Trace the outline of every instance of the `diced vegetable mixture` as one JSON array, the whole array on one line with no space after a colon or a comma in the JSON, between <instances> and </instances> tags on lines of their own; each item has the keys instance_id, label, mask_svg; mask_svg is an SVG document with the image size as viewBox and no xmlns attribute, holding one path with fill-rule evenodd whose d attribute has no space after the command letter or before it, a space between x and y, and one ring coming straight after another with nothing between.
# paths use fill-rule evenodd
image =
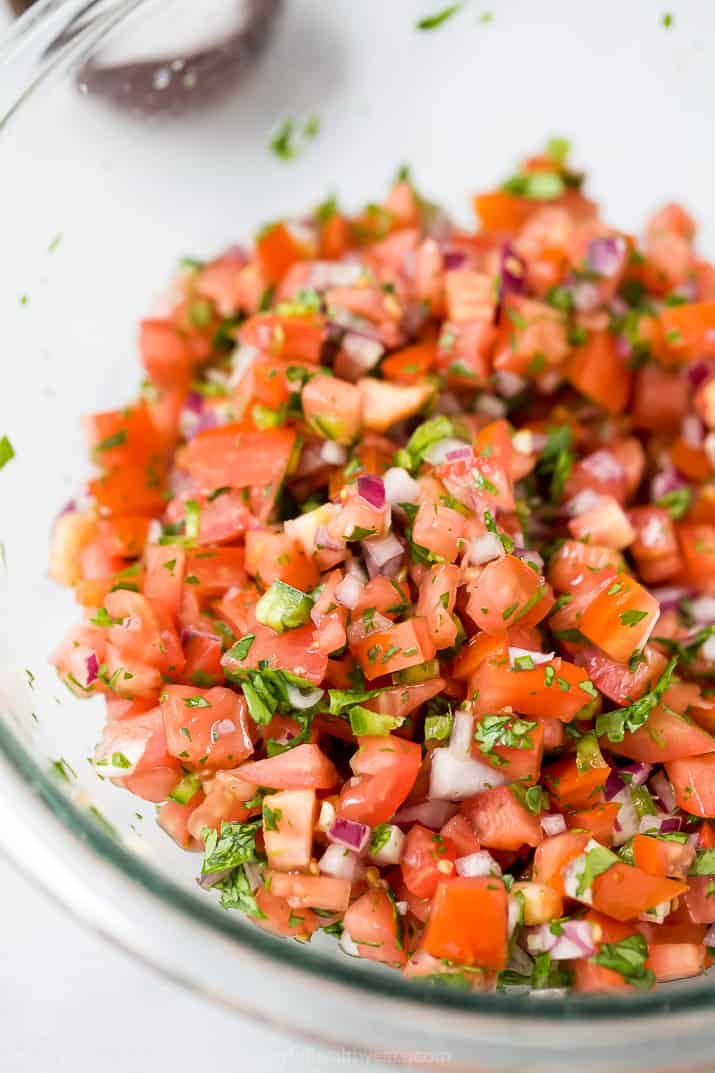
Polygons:
<instances>
[{"instance_id":1,"label":"diced vegetable mixture","mask_svg":"<svg viewBox=\"0 0 715 1073\"><path fill-rule=\"evenodd\" d=\"M234 245L213 261L183 261L161 315L141 321L138 345L146 377L136 401L83 422L96 473L82 497L56 521L50 573L74 591L83 614L52 657L62 679L77 696L103 696L107 722L93 761L98 774L158 807L158 823L180 846L203 853L199 884L260 927L305 942L319 929L336 936L346 954L385 963L409 977L482 991L516 985L582 991L645 989L707 970L715 940L715 419L715 268L696 253L694 221L677 203L654 213L640 241L602 221L558 138L497 189L475 196L477 231L463 230L417 192L404 168L384 202L347 216L331 198L299 224L284 218L261 230L251 251Z\"/></svg>"}]
</instances>

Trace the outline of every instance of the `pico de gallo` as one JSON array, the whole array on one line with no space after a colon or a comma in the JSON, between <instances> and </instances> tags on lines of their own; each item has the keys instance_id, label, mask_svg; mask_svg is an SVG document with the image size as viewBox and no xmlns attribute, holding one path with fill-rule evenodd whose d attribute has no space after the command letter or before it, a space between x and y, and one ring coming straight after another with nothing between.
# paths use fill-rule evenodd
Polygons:
<instances>
[{"instance_id":1,"label":"pico de gallo","mask_svg":"<svg viewBox=\"0 0 715 1073\"><path fill-rule=\"evenodd\" d=\"M158 823L180 846L203 854L198 883L261 928L305 942L320 930L335 936L346 954L390 965L408 977L480 991L522 985L539 992L637 990L707 971L715 941L715 385L715 268L696 252L694 219L676 203L655 212L640 239L603 221L568 158L568 144L557 138L497 188L475 196L476 230L458 228L401 170L385 201L348 216L331 197L303 220L280 219L263 228L250 250L234 245L211 261L184 261L162 306L140 324L139 349L146 377L134 402L83 421L95 474L53 530L50 570L57 582L72 587L83 613L52 657L61 678L77 697L103 696L107 721L93 760L97 774L158 807Z\"/></svg>"}]
</instances>

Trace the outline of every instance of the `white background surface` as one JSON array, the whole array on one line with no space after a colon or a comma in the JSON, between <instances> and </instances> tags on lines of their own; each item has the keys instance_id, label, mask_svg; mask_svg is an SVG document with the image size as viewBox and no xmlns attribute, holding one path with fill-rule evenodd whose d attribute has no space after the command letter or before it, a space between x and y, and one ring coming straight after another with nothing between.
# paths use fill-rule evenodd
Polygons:
<instances>
[{"instance_id":1,"label":"white background surface","mask_svg":"<svg viewBox=\"0 0 715 1073\"><path fill-rule=\"evenodd\" d=\"M204 1068L239 1067L254 1073L350 1073L368 1068L364 1059L341 1053L326 1053L286 1037L279 1037L212 1006L164 980L88 931L0 858L0 904L2 911L2 938L0 942L0 1073L160 1073ZM0 33L11 20L4 8L0 9ZM379 1073L379 1067L370 1064L371 1073Z\"/></svg>"}]
</instances>

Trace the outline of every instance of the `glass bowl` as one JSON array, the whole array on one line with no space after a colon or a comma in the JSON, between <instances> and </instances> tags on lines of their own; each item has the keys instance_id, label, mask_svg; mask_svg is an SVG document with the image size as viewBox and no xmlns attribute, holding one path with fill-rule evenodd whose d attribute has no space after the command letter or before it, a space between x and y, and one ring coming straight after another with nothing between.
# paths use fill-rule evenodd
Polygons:
<instances>
[{"instance_id":1,"label":"glass bowl","mask_svg":"<svg viewBox=\"0 0 715 1073\"><path fill-rule=\"evenodd\" d=\"M677 6L669 29L653 0L576 5L565 0L505 0L491 12L474 1L433 32L416 32L415 22L434 8L427 0L394 3L306 0L245 6L262 27L252 37L232 36L241 5L225 0L43 0L16 24L0 51L0 139L5 207L0 223L3 380L0 407L0 434L8 434L18 455L1 473L0 540L0 843L21 869L94 928L178 981L258 1020L332 1044L421 1068L506 1071L711 1069L715 1030L715 990L709 978L661 987L656 993L563 998L469 993L427 987L343 956L328 940L304 945L275 939L215 905L195 884L196 858L179 850L153 824L153 810L97 778L87 762L102 720L95 702L80 704L60 685L46 659L75 611L71 594L52 585L45 571L51 522L88 473L78 417L131 398L140 374L135 341L137 323L183 254L210 255L280 213L297 213L334 191L351 207L382 192L400 164L409 161L420 188L467 222L470 193L500 179L520 156L558 133L574 140L576 164L592 167L589 190L604 203L608 218L635 232L653 207L675 195L697 212L709 208L715 165L708 132L715 115L715 70L707 45L715 28L715 8L705 0ZM286 163L267 147L277 122L319 115L321 131L298 158ZM701 220L704 251L715 254L715 217Z\"/></svg>"}]
</instances>

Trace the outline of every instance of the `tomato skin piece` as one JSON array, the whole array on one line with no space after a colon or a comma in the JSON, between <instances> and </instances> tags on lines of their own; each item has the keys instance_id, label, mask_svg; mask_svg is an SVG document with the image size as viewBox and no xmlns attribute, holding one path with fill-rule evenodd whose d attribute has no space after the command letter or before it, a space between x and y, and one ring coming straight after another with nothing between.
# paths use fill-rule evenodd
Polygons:
<instances>
[{"instance_id":1,"label":"tomato skin piece","mask_svg":"<svg viewBox=\"0 0 715 1073\"><path fill-rule=\"evenodd\" d=\"M500 786L481 792L461 803L459 810L470 822L481 845L491 849L504 850L519 850L524 844L534 847L538 846L543 838L539 817L531 813L518 802L510 786Z\"/></svg>"},{"instance_id":2,"label":"tomato skin piece","mask_svg":"<svg viewBox=\"0 0 715 1073\"><path fill-rule=\"evenodd\" d=\"M223 656L222 663L227 672L234 673L249 669L258 669L260 664L265 660L271 669L280 669L290 672L316 684L320 684L324 677L328 661L327 656L320 651L315 636L315 632L311 624L277 634L272 629L257 622L251 611L248 617L247 632L254 637L249 650L243 660L238 660L232 656L230 650Z\"/></svg>"},{"instance_id":3,"label":"tomato skin piece","mask_svg":"<svg viewBox=\"0 0 715 1073\"><path fill-rule=\"evenodd\" d=\"M373 889L368 891L351 904L345 914L343 921L345 929L356 944L361 957L401 967L406 964L407 956L398 929L394 904L384 890Z\"/></svg>"},{"instance_id":4,"label":"tomato skin piece","mask_svg":"<svg viewBox=\"0 0 715 1073\"><path fill-rule=\"evenodd\" d=\"M673 762L690 757L696 757L715 752L715 738L686 716L678 714L664 705L660 705L651 711L646 724L634 732L626 732L623 741L610 746L614 752L634 760L655 763Z\"/></svg>"},{"instance_id":5,"label":"tomato skin piece","mask_svg":"<svg viewBox=\"0 0 715 1073\"><path fill-rule=\"evenodd\" d=\"M469 586L467 613L477 627L493 635L500 634L506 629L519 625L523 627L535 625L545 617L554 601L550 588L519 557L508 555L487 564L476 581ZM539 592L543 592L543 597L539 598Z\"/></svg>"},{"instance_id":6,"label":"tomato skin piece","mask_svg":"<svg viewBox=\"0 0 715 1073\"><path fill-rule=\"evenodd\" d=\"M664 654L647 644L643 651L644 661L638 663L635 670L631 671L628 666L611 659L595 646L581 649L575 656L576 663L584 668L599 691L621 706L626 706L654 687L666 666L667 661Z\"/></svg>"},{"instance_id":7,"label":"tomato skin piece","mask_svg":"<svg viewBox=\"0 0 715 1073\"><path fill-rule=\"evenodd\" d=\"M171 800L167 801L158 809L157 822L161 828L183 848L188 849L201 849L201 844L191 834L189 828L189 821L195 810L204 800L203 794L199 791L188 803L184 804Z\"/></svg>"},{"instance_id":8,"label":"tomato skin piece","mask_svg":"<svg viewBox=\"0 0 715 1073\"><path fill-rule=\"evenodd\" d=\"M420 745L392 735L381 736L366 736L358 738L358 751L352 756L351 765L356 777L344 783L336 808L337 815L373 826L389 821L407 798L415 783L420 769L422 759Z\"/></svg>"},{"instance_id":9,"label":"tomato skin piece","mask_svg":"<svg viewBox=\"0 0 715 1073\"><path fill-rule=\"evenodd\" d=\"M250 720L244 698L231 690L221 687L203 690L193 686L169 685L164 688L160 705L167 737L168 751L187 766L200 771L221 768L234 768L254 752L250 732Z\"/></svg>"},{"instance_id":10,"label":"tomato skin piece","mask_svg":"<svg viewBox=\"0 0 715 1073\"><path fill-rule=\"evenodd\" d=\"M262 430L251 430L240 423L201 432L192 439L182 453L183 465L204 491L210 492L220 487L245 488L253 486L279 485L284 476L295 444L296 434L295 429L277 428Z\"/></svg>"},{"instance_id":11,"label":"tomato skin piece","mask_svg":"<svg viewBox=\"0 0 715 1073\"><path fill-rule=\"evenodd\" d=\"M580 626L581 632L613 659L625 664L636 649L642 648L648 639L660 615L660 604L651 594L627 574L623 574L607 589L602 589L589 604L583 614Z\"/></svg>"},{"instance_id":12,"label":"tomato skin piece","mask_svg":"<svg viewBox=\"0 0 715 1073\"><path fill-rule=\"evenodd\" d=\"M667 841L639 833L634 836L632 845L634 864L639 868L654 875L667 876L683 879L686 877L695 856L695 850L686 843L682 844L677 842Z\"/></svg>"},{"instance_id":13,"label":"tomato skin piece","mask_svg":"<svg viewBox=\"0 0 715 1073\"><path fill-rule=\"evenodd\" d=\"M160 602L173 617L178 617L184 580L186 555L184 547L180 545L150 545L146 551L147 572L144 583L144 595L152 602Z\"/></svg>"},{"instance_id":14,"label":"tomato skin piece","mask_svg":"<svg viewBox=\"0 0 715 1073\"><path fill-rule=\"evenodd\" d=\"M507 956L507 923L508 897L502 881L494 877L460 877L439 883L433 901L429 920L423 938L423 947L432 956L446 959L464 965L475 965L499 971L505 967Z\"/></svg>"},{"instance_id":15,"label":"tomato skin piece","mask_svg":"<svg viewBox=\"0 0 715 1073\"><path fill-rule=\"evenodd\" d=\"M650 947L646 967L652 969L656 976L656 980L660 983L702 975L710 963L710 956L706 947L701 944L673 943L659 943Z\"/></svg>"},{"instance_id":16,"label":"tomato skin piece","mask_svg":"<svg viewBox=\"0 0 715 1073\"><path fill-rule=\"evenodd\" d=\"M595 840L606 846L610 846L613 842L614 826L620 805L616 802L604 802L591 807L565 813L565 819L569 829L584 829L590 832Z\"/></svg>"},{"instance_id":17,"label":"tomato skin piece","mask_svg":"<svg viewBox=\"0 0 715 1073\"><path fill-rule=\"evenodd\" d=\"M671 900L686 892L687 884L671 879L652 875L636 867L630 866L622 862L617 862L605 872L595 878L592 888L593 907L598 911L618 921L629 921L664 901Z\"/></svg>"},{"instance_id":18,"label":"tomato skin piece","mask_svg":"<svg viewBox=\"0 0 715 1073\"><path fill-rule=\"evenodd\" d=\"M533 881L551 886L561 894L565 895L563 878L563 874L568 864L582 853L591 836L589 831L572 830L544 839L536 849L533 862Z\"/></svg>"},{"instance_id":19,"label":"tomato skin piece","mask_svg":"<svg viewBox=\"0 0 715 1073\"><path fill-rule=\"evenodd\" d=\"M580 769L575 755L562 757L549 765L542 771L542 780L560 810L574 808L586 809L592 807L599 802L599 794L603 789L611 769L607 763L600 758L602 763L588 767L584 770Z\"/></svg>"},{"instance_id":20,"label":"tomato skin piece","mask_svg":"<svg viewBox=\"0 0 715 1073\"><path fill-rule=\"evenodd\" d=\"M690 814L705 818L715 816L715 752L711 754L666 762L665 766L667 775L672 784L678 806Z\"/></svg>"},{"instance_id":21,"label":"tomato skin piece","mask_svg":"<svg viewBox=\"0 0 715 1073\"><path fill-rule=\"evenodd\" d=\"M600 332L590 331L586 342L574 350L564 366L564 375L577 390L612 414L618 414L623 412L627 404L630 392L632 375L624 361L618 354L616 348L616 340L613 334L607 331Z\"/></svg>"},{"instance_id":22,"label":"tomato skin piece","mask_svg":"<svg viewBox=\"0 0 715 1073\"><path fill-rule=\"evenodd\" d=\"M695 924L710 924L715 923L715 897L713 885L713 877L707 876L690 876L687 881L688 889L684 895L684 903L690 920Z\"/></svg>"},{"instance_id":23,"label":"tomato skin piece","mask_svg":"<svg viewBox=\"0 0 715 1073\"><path fill-rule=\"evenodd\" d=\"M266 796L263 801L263 812L264 816L263 835L269 866L273 871L307 870L310 864L314 826L317 809L315 790L284 790L278 793ZM266 822L266 816L270 817L270 822Z\"/></svg>"},{"instance_id":24,"label":"tomato skin piece","mask_svg":"<svg viewBox=\"0 0 715 1073\"><path fill-rule=\"evenodd\" d=\"M440 834L428 829L417 823L408 832L400 864L405 885L417 898L432 898L439 882L455 874L456 847Z\"/></svg>"},{"instance_id":25,"label":"tomato skin piece","mask_svg":"<svg viewBox=\"0 0 715 1073\"><path fill-rule=\"evenodd\" d=\"M315 587L318 583L320 575L316 564L308 558L300 545L286 534L267 530L255 530L246 532L245 564L247 573L254 578L264 588L269 588L273 581L281 580L303 591L307 591Z\"/></svg>"},{"instance_id":26,"label":"tomato skin piece","mask_svg":"<svg viewBox=\"0 0 715 1073\"><path fill-rule=\"evenodd\" d=\"M351 647L368 682L390 673L424 663L435 657L436 649L425 620L417 616L395 625L391 630L380 631L369 635Z\"/></svg>"},{"instance_id":27,"label":"tomato skin piece","mask_svg":"<svg viewBox=\"0 0 715 1073\"><path fill-rule=\"evenodd\" d=\"M588 675L580 668L559 657L527 670L511 670L506 648L497 650L483 662L469 680L468 696L476 696L475 707L478 712L493 712L509 707L524 716L552 716L569 723L594 697L581 687L588 682Z\"/></svg>"},{"instance_id":28,"label":"tomato skin piece","mask_svg":"<svg viewBox=\"0 0 715 1073\"><path fill-rule=\"evenodd\" d=\"M276 789L286 790L299 789L332 789L339 781L338 774L333 764L316 744L301 744L288 751L266 759L251 762L241 765L239 772L241 779L256 785L270 786Z\"/></svg>"}]
</instances>

